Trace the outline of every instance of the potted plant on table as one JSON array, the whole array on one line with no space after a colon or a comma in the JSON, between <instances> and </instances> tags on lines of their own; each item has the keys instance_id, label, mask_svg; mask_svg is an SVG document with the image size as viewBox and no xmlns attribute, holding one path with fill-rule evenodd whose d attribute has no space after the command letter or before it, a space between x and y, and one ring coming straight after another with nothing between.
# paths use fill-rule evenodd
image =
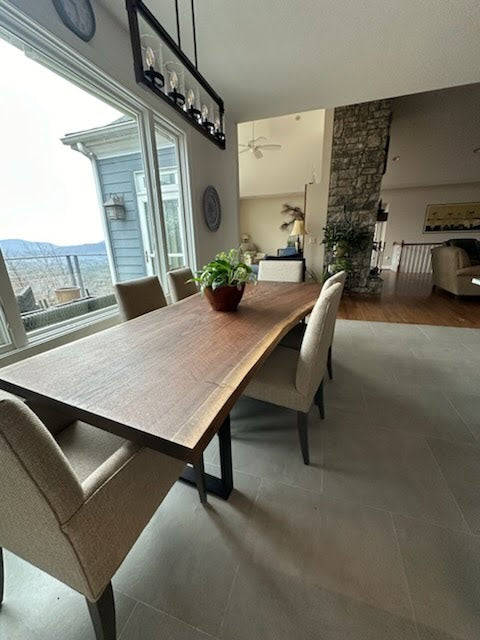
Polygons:
<instances>
[{"instance_id":1,"label":"potted plant on table","mask_svg":"<svg viewBox=\"0 0 480 640\"><path fill-rule=\"evenodd\" d=\"M214 260L210 262L199 271L193 279L200 287L201 291L206 297L215 311L235 311L243 295L246 283L255 281L255 277L250 266L243 261L243 255L240 249L231 249L230 251L217 254Z\"/></svg>"}]
</instances>

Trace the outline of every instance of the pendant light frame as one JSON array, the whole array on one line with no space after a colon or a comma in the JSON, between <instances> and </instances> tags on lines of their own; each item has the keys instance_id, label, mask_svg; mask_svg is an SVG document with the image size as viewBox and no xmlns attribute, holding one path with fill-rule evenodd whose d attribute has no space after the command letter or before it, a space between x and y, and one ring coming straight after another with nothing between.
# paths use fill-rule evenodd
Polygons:
<instances>
[{"instance_id":1,"label":"pendant light frame","mask_svg":"<svg viewBox=\"0 0 480 640\"><path fill-rule=\"evenodd\" d=\"M175 41L146 6L142 0L126 0L126 8L127 8L136 82L145 86L156 95L171 106L182 118L214 144L221 149L225 150L224 102L194 65ZM221 133L213 131L211 126L205 126L192 117L186 110L163 91L152 79L151 71L144 68L139 27L139 16L143 19L158 37L160 42L164 45L174 54L176 61L182 65L208 95L217 107L221 125ZM194 42L196 55L196 34L194 29ZM176 4L177 18L178 27L178 8ZM192 16L194 22L194 14Z\"/></svg>"}]
</instances>

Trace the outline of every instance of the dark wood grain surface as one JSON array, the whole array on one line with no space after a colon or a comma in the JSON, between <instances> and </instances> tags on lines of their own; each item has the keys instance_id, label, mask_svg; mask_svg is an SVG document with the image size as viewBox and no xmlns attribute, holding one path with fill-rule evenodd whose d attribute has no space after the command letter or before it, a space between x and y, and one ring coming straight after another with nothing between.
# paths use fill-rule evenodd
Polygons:
<instances>
[{"instance_id":1,"label":"dark wood grain surface","mask_svg":"<svg viewBox=\"0 0 480 640\"><path fill-rule=\"evenodd\" d=\"M320 286L315 284L262 282L248 287L237 313L221 313L211 310L206 300L197 294L180 302L64 346L46 352L0 370L0 387L28 399L43 400L76 418L187 461L196 460L216 432L250 378L286 332L311 310L320 292Z\"/></svg>"}]
</instances>

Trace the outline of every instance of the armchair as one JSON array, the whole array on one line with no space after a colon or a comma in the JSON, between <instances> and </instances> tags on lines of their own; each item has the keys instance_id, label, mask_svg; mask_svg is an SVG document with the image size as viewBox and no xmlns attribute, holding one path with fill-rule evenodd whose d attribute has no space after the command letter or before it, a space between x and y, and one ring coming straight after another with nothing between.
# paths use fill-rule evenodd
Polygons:
<instances>
[{"instance_id":1,"label":"armchair","mask_svg":"<svg viewBox=\"0 0 480 640\"><path fill-rule=\"evenodd\" d=\"M182 462L79 422L62 429L61 421L57 421L51 433L37 415L18 398L0 391L0 604L3 596L3 577L2 546L58 579L85 596L98 640L116 640L115 610L111 578L180 474L184 466Z\"/></svg>"}]
</instances>

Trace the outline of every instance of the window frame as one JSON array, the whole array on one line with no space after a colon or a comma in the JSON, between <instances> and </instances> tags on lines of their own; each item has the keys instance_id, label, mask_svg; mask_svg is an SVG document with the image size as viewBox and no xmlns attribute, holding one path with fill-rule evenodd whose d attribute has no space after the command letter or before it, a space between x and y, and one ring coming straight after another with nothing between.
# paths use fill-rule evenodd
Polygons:
<instances>
[{"instance_id":1,"label":"window frame","mask_svg":"<svg viewBox=\"0 0 480 640\"><path fill-rule=\"evenodd\" d=\"M166 274L168 270L167 251L161 196L160 173L156 156L155 127L159 127L174 138L178 157L179 182L178 189L182 204L186 260L195 268L195 237L193 231L190 179L188 168L187 133L168 120L148 103L60 39L44 30L35 21L13 6L0 4L0 37L61 77L122 112L132 116L136 119L145 175L145 183L155 256L153 270L167 289ZM54 341L63 335L77 332L93 324L110 324L113 317L118 317L118 308L114 306L37 330L27 336L17 304L6 304L2 296L0 300L0 321L5 318L2 331L7 330L10 343L0 346L0 358L17 350L24 350L50 340ZM115 272L113 254L105 216L101 215L107 254L113 281ZM6 277L12 293L11 283L7 272ZM0 279L5 279L5 274L1 272L0 263ZM0 281L0 297L4 287Z\"/></svg>"}]
</instances>

